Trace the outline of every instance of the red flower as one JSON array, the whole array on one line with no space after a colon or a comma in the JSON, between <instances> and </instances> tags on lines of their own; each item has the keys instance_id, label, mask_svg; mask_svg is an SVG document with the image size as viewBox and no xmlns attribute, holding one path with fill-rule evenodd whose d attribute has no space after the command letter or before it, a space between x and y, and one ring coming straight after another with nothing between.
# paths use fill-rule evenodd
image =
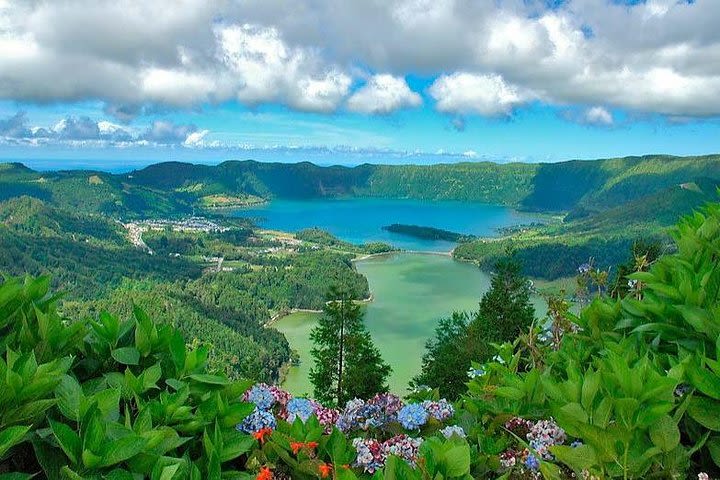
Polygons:
<instances>
[{"instance_id":1,"label":"red flower","mask_svg":"<svg viewBox=\"0 0 720 480\"><path fill-rule=\"evenodd\" d=\"M305 444L301 442L292 442L290 445L294 455L297 455L300 450L305 446Z\"/></svg>"},{"instance_id":2,"label":"red flower","mask_svg":"<svg viewBox=\"0 0 720 480\"><path fill-rule=\"evenodd\" d=\"M319 469L321 477L322 478L326 478L331 474L332 470L332 465L324 463L319 465Z\"/></svg>"},{"instance_id":3,"label":"red flower","mask_svg":"<svg viewBox=\"0 0 720 480\"><path fill-rule=\"evenodd\" d=\"M320 445L316 442L308 442L304 445L311 450L316 448Z\"/></svg>"},{"instance_id":4,"label":"red flower","mask_svg":"<svg viewBox=\"0 0 720 480\"><path fill-rule=\"evenodd\" d=\"M272 480L273 477L272 472L268 467L262 467L259 473L256 478L256 480Z\"/></svg>"},{"instance_id":5,"label":"red flower","mask_svg":"<svg viewBox=\"0 0 720 480\"><path fill-rule=\"evenodd\" d=\"M270 428L265 427L261 429L254 433L253 432L253 437L257 440L262 444L266 439L266 437L272 434L273 430Z\"/></svg>"}]
</instances>

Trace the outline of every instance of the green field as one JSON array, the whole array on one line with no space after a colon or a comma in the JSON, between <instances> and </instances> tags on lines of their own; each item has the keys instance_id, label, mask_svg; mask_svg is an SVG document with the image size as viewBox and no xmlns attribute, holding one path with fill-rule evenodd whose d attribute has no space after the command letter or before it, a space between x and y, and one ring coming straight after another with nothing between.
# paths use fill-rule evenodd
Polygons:
<instances>
[{"instance_id":1,"label":"green field","mask_svg":"<svg viewBox=\"0 0 720 480\"><path fill-rule=\"evenodd\" d=\"M406 393L408 382L419 371L425 342L432 333L439 318L450 314L454 310L476 310L481 296L489 287L490 276L471 265L457 262L446 256L423 254L390 254L356 263L358 271L367 277L375 300L366 306L365 322L384 358L394 369L389 383L391 391L401 394ZM283 386L295 394L313 393L307 376L313 361L309 353L311 346L309 336L318 314L299 312L287 316L276 322L275 327L285 334L292 348L300 354L300 366L290 368ZM545 312L545 302L539 297L534 297L535 308L542 316Z\"/></svg>"}]
</instances>

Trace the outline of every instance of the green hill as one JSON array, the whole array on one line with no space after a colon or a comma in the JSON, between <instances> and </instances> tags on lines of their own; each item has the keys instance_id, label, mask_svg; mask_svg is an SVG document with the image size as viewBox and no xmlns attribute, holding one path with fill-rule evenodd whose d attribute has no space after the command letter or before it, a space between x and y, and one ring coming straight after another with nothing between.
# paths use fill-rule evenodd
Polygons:
<instances>
[{"instance_id":1,"label":"green hill","mask_svg":"<svg viewBox=\"0 0 720 480\"><path fill-rule=\"evenodd\" d=\"M289 164L248 161L229 161L213 166L174 162L161 163L127 174L113 174L85 171L35 172L18 164L4 164L0 170L0 200L25 195L45 200L56 205L84 211L124 217L186 214L203 206L203 197L218 195L254 196L268 199L273 198L302 199L355 196L470 201L506 205L537 212L598 212L701 178L720 179L720 156L676 157L654 155L586 161L571 161L548 164L496 164L488 162L429 165L362 165L350 168L340 166L322 167L306 162Z\"/></svg>"}]
</instances>

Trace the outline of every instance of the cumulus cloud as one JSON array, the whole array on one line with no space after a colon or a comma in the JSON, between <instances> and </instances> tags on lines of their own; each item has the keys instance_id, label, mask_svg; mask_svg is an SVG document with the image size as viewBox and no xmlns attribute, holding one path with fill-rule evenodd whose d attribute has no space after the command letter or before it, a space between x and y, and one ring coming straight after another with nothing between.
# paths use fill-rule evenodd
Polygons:
<instances>
[{"instance_id":1,"label":"cumulus cloud","mask_svg":"<svg viewBox=\"0 0 720 480\"><path fill-rule=\"evenodd\" d=\"M0 121L0 136L5 137L16 138L29 137L33 135L30 129L27 125L27 117L25 112L17 112L16 114L6 119Z\"/></svg>"},{"instance_id":2,"label":"cumulus cloud","mask_svg":"<svg viewBox=\"0 0 720 480\"><path fill-rule=\"evenodd\" d=\"M179 145L190 146L205 146L204 139L209 132L208 130L200 130L193 124L176 124L169 121L159 120L154 122L146 129L139 131L104 120L96 121L86 116L67 116L49 127L30 126L27 117L23 111L0 121L0 140L6 143L23 144L49 143L79 145L112 146L152 145L157 146Z\"/></svg>"},{"instance_id":3,"label":"cumulus cloud","mask_svg":"<svg viewBox=\"0 0 720 480\"><path fill-rule=\"evenodd\" d=\"M585 123L592 125L611 126L614 122L612 114L608 110L604 108L599 106L595 106L588 109L584 112L583 119Z\"/></svg>"},{"instance_id":4,"label":"cumulus cloud","mask_svg":"<svg viewBox=\"0 0 720 480\"><path fill-rule=\"evenodd\" d=\"M442 112L456 114L468 114L472 113L487 116L494 116L509 115L514 108L530 100L532 96L527 92L523 92L519 87L508 84L500 75L481 75L462 72L439 77L430 87L429 93L437 101L436 108Z\"/></svg>"},{"instance_id":5,"label":"cumulus cloud","mask_svg":"<svg viewBox=\"0 0 720 480\"><path fill-rule=\"evenodd\" d=\"M0 2L0 98L36 102L102 100L118 120L128 123L150 105L185 109L234 99L250 106L276 102L297 110L328 113L346 104L350 110L366 113L384 113L421 104L401 79L411 72L437 79L429 92L442 112L503 116L534 98L552 105L597 105L677 117L720 116L720 1L650 0L633 4L603 0L568 0L551 8L543 1L511 0L484 2L464 0L389 0L385 2L347 0L340 9L334 0L256 0L208 2L204 0L125 0L68 0L61 2ZM354 94L350 87L368 76L368 72L386 72L387 77L374 76Z\"/></svg>"},{"instance_id":6,"label":"cumulus cloud","mask_svg":"<svg viewBox=\"0 0 720 480\"><path fill-rule=\"evenodd\" d=\"M347 107L351 111L368 114L387 114L402 108L417 107L422 104L422 99L418 93L412 91L404 79L387 74L378 74L371 77L366 84L354 93L347 101Z\"/></svg>"}]
</instances>

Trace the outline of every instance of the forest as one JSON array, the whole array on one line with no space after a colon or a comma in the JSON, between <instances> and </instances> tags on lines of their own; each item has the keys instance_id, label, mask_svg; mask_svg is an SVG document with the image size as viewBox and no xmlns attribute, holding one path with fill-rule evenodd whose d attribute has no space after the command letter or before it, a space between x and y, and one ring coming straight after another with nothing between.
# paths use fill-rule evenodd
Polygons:
<instances>
[{"instance_id":1,"label":"forest","mask_svg":"<svg viewBox=\"0 0 720 480\"><path fill-rule=\"evenodd\" d=\"M65 294L60 310L77 318L93 317L103 310L127 314L137 305L150 313L156 321L174 325L191 342L213 346L209 361L233 378L250 377L265 381L277 380L281 367L291 359L291 351L283 334L264 327L276 313L294 308L319 309L324 305L329 285L344 285L355 299L363 299L369 295L367 280L355 271L350 260L355 253L323 248L309 248L316 243L306 242L295 251L283 249L277 239L265 237L246 225L235 225L223 232L176 232L171 230L147 232L146 240L156 254L152 255L130 244L122 225L102 215L65 210L35 198L22 196L0 203L0 263L4 275L50 275L52 286ZM224 257L230 267L217 271L211 258ZM360 247L354 247L355 252L365 251Z\"/></svg>"}]
</instances>

